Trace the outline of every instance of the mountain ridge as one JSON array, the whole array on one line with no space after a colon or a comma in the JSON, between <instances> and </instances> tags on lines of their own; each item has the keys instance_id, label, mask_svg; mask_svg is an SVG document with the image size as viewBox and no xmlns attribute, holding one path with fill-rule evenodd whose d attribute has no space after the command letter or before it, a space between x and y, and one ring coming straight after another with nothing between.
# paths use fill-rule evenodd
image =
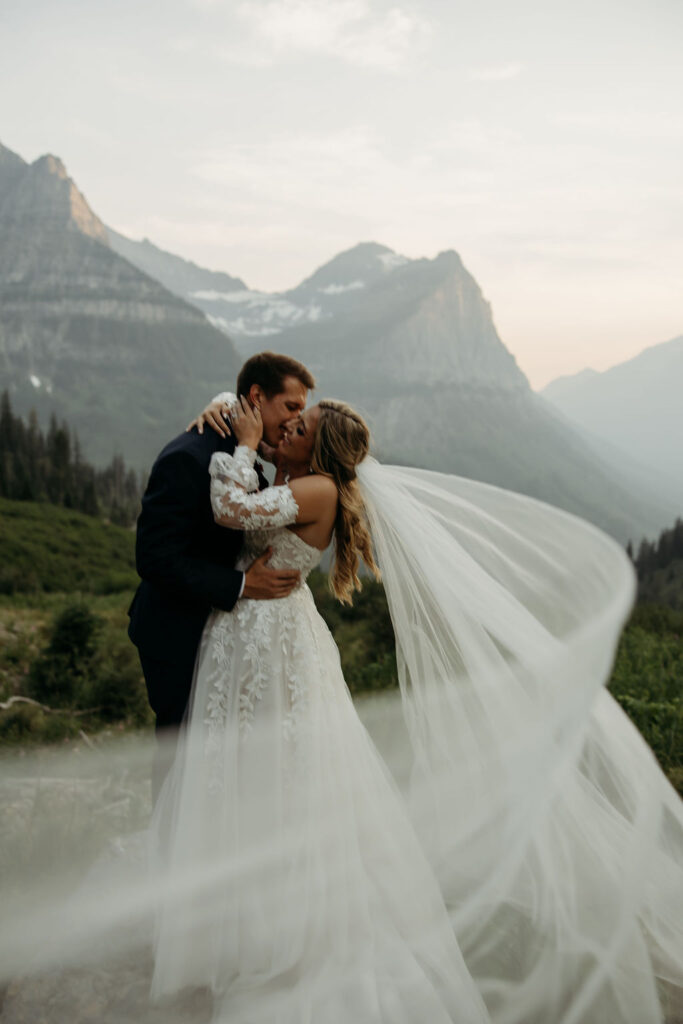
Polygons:
<instances>
[{"instance_id":1,"label":"mountain ridge","mask_svg":"<svg viewBox=\"0 0 683 1024\"><path fill-rule=\"evenodd\" d=\"M120 451L132 466L146 469L165 442L203 405L219 380L223 386L231 384L241 361L230 339L212 327L201 312L109 248L105 228L58 159L48 154L29 164L2 153L0 164L0 389L7 388L17 412L24 415L35 406L43 426L52 414L67 419L80 436L86 457L101 467ZM169 407L179 418L177 430L169 429Z\"/></svg>"},{"instance_id":2,"label":"mountain ridge","mask_svg":"<svg viewBox=\"0 0 683 1024\"><path fill-rule=\"evenodd\" d=\"M647 472L667 480L669 489L677 496L679 507L683 507L683 457L680 440L683 435L683 405L680 398L683 384L683 334L649 346L634 356L603 371L588 374L582 373L560 378L550 383L539 393L568 419L573 426L628 454Z\"/></svg>"},{"instance_id":3,"label":"mountain ridge","mask_svg":"<svg viewBox=\"0 0 683 1024\"><path fill-rule=\"evenodd\" d=\"M61 166L48 157L36 169L5 156L0 162L0 388L9 384L14 407L23 414L39 399L43 416L53 410L77 429L90 461L102 464L118 449L132 466L148 466L161 445L204 406L213 393L233 386L241 355L270 346L306 361L319 380L319 391L343 398L367 414L377 451L386 459L464 475L534 495L592 520L622 540L654 533L673 518L671 506L662 494L640 495L625 471L596 454L589 443L536 394L496 330L490 303L454 248L431 258L409 259L377 242L363 242L335 256L286 293L261 293L247 290L239 277L204 278L205 271L148 243L144 251L178 273L179 287L191 293L176 294L113 248L109 228L102 240L99 220ZM26 203L8 204L6 195L21 196L27 176L34 183L44 178L45 215L37 220ZM192 289L192 273L201 281L222 282L230 290Z\"/></svg>"},{"instance_id":4,"label":"mountain ridge","mask_svg":"<svg viewBox=\"0 0 683 1024\"><path fill-rule=\"evenodd\" d=\"M173 293L185 297L184 293L203 288L223 289L228 292L233 291L246 290L247 286L241 279L233 277L221 271L209 270L191 261L167 252L156 245L147 238L137 241L132 240L109 227L105 228L107 239L112 249L142 271L157 280Z\"/></svg>"}]
</instances>

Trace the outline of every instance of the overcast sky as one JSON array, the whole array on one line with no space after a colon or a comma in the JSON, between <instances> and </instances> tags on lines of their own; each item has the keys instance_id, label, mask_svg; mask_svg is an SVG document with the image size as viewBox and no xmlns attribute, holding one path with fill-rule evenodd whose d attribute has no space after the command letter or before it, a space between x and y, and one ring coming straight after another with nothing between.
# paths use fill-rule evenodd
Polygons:
<instances>
[{"instance_id":1,"label":"overcast sky","mask_svg":"<svg viewBox=\"0 0 683 1024\"><path fill-rule=\"evenodd\" d=\"M30 161L49 151L59 156L95 211L109 225L136 239L148 235L156 244L206 265L241 277L252 287L270 290L290 288L339 251L372 239L414 258L455 248L490 300L499 334L535 387L589 365L601 370L683 331L683 60L683 2L679 0L467 0L244 0L0 0L0 141Z\"/></svg>"}]
</instances>

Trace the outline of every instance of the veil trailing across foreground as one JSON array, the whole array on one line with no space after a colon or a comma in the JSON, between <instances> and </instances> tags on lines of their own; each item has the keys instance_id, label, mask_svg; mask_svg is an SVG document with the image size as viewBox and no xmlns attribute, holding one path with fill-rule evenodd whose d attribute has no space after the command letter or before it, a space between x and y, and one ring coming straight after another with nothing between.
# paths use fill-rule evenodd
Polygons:
<instances>
[{"instance_id":1,"label":"veil trailing across foreground","mask_svg":"<svg viewBox=\"0 0 683 1024\"><path fill-rule=\"evenodd\" d=\"M277 613L269 602L246 602L199 652L190 715L178 758L149 830L111 845L83 880L84 848L98 815L66 829L53 799L25 818L29 843L15 847L7 900L0 911L0 981L48 971L111 969L122 957L129 975L154 942L157 951L152 990L159 997L196 983L218 995L218 1019L236 1023L668 1024L683 1018L683 806L644 741L605 688L623 624L635 599L634 571L620 545L586 522L528 497L463 478L365 461L357 468L396 636L400 692L357 707L391 771L358 724L331 639L324 633L306 587ZM100 820L118 808L117 833L141 825L136 801L112 800L111 778L146 756L134 748L96 751L81 769L76 805L91 792L93 771L107 781L97 808ZM283 525L273 546L307 572L321 555ZM218 671L238 656L252 666L233 715L228 672ZM221 1016L226 949L236 975L250 979L230 991L229 1017ZM165 1024L207 1019L171 1002L164 1010ZM152 836L153 871L134 852ZM39 871L32 867L36 847L46 851ZM246 533L246 550L268 538Z\"/></svg>"},{"instance_id":2,"label":"veil trailing across foreground","mask_svg":"<svg viewBox=\"0 0 683 1024\"><path fill-rule=\"evenodd\" d=\"M620 632L634 601L635 583L631 562L619 544L585 521L528 497L460 477L381 464L369 458L358 469L396 637L401 694L413 755L409 800L416 831L438 878L465 961L497 1024L660 1021L671 1007L683 1017L683 805L639 733L605 688Z\"/></svg>"}]
</instances>

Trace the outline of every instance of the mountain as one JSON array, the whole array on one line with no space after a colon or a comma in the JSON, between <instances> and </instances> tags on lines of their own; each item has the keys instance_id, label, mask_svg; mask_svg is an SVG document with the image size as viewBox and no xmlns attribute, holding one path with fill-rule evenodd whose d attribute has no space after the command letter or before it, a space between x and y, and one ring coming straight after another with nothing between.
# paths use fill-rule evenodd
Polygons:
<instances>
[{"instance_id":1,"label":"mountain","mask_svg":"<svg viewBox=\"0 0 683 1024\"><path fill-rule=\"evenodd\" d=\"M213 324L253 350L259 350L273 337L290 327L298 327L304 324L326 322L342 313L352 310L361 291L369 289L398 266L408 261L385 246L372 242L360 243L351 250L338 255L293 289L271 293L250 289L241 279L202 268L153 246L149 241L133 242L108 228L110 243L114 249L176 293L202 310Z\"/></svg>"},{"instance_id":2,"label":"mountain","mask_svg":"<svg viewBox=\"0 0 683 1024\"><path fill-rule=\"evenodd\" d=\"M171 292L197 305L193 300L194 296L204 291L217 294L243 292L248 288L241 279L232 277L224 272L208 270L158 247L146 238L141 241L133 241L107 226L106 233L110 247L147 275L154 278Z\"/></svg>"},{"instance_id":3,"label":"mountain","mask_svg":"<svg viewBox=\"0 0 683 1024\"><path fill-rule=\"evenodd\" d=\"M267 346L291 353L306 362L319 379L318 393L344 397L367 415L380 457L470 476L534 495L588 518L624 541L657 532L680 512L654 486L643 492L625 457L596 449L544 396L536 395L495 329L490 305L454 250L443 252L433 259L409 259L376 242L364 242L334 257L290 291L272 294L251 291L238 277L207 271L145 242L132 243L103 225L56 157L46 156L30 164L0 146L0 389L8 386L16 412L23 413L37 403L43 421L51 411L65 417L81 435L86 458L102 465L118 449L133 466L148 466L157 450L216 392L233 384L240 360L231 336L245 355Z\"/></svg>"},{"instance_id":4,"label":"mountain","mask_svg":"<svg viewBox=\"0 0 683 1024\"><path fill-rule=\"evenodd\" d=\"M347 304L333 312L328 305L316 319L280 329L271 344L305 361L319 381L318 394L344 397L365 414L371 426L378 454L386 460L456 473L528 493L590 519L623 541L655 532L675 514L677 505L655 487L641 493L639 477L606 451L601 453L540 395L536 395L495 329L490 305L455 251L445 251L433 259L407 260L383 246L365 243L335 258L287 295L303 302L337 282ZM245 354L260 348L263 342L236 334L237 343ZM350 283L360 282L351 293Z\"/></svg>"},{"instance_id":5,"label":"mountain","mask_svg":"<svg viewBox=\"0 0 683 1024\"><path fill-rule=\"evenodd\" d=\"M600 442L605 442L624 451L650 474L664 479L683 507L683 335L649 347L633 358L602 372L585 370L575 375L558 378L543 389L542 395L583 431Z\"/></svg>"},{"instance_id":6,"label":"mountain","mask_svg":"<svg viewBox=\"0 0 683 1024\"><path fill-rule=\"evenodd\" d=\"M52 413L67 419L80 436L85 457L101 466L116 452L122 452L131 465L147 469L157 452L219 388L233 385L240 359L230 339L213 327L199 310L172 293L111 248L108 232L56 156L46 155L30 164L0 145L0 390L8 388L14 409L23 415L35 406L43 424Z\"/></svg>"},{"instance_id":7,"label":"mountain","mask_svg":"<svg viewBox=\"0 0 683 1024\"><path fill-rule=\"evenodd\" d=\"M376 242L363 242L335 256L294 288L280 293L265 293L235 286L206 289L183 284L183 297L200 307L215 325L230 333L244 357L267 346L300 357L319 378L318 394L342 396L363 411L370 422L378 455L388 460L454 472L525 492L587 517L623 541L655 533L679 510L659 481L644 480L639 466L622 453L595 443L541 396L536 395L495 329L490 305L454 250L443 252L434 259L409 259Z\"/></svg>"},{"instance_id":8,"label":"mountain","mask_svg":"<svg viewBox=\"0 0 683 1024\"><path fill-rule=\"evenodd\" d=\"M321 387L334 385L372 400L452 385L467 387L474 385L514 391L529 388L526 378L496 333L490 307L475 280L465 269L458 254L449 250L432 259L385 258L392 251L377 246L373 259L382 269L358 278L362 283L351 300L333 313L329 308L314 321L281 331L277 346L302 354L321 379ZM340 260L339 256L288 295L310 293L310 283ZM342 255L349 262L357 255L365 258L369 248L365 243ZM241 338L238 343L244 352L257 346Z\"/></svg>"}]
</instances>

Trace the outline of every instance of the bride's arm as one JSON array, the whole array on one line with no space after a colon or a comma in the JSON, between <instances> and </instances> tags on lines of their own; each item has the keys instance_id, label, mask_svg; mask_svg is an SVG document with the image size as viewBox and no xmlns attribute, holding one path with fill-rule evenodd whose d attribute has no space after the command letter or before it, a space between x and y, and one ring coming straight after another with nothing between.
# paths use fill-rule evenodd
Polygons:
<instances>
[{"instance_id":1,"label":"bride's arm","mask_svg":"<svg viewBox=\"0 0 683 1024\"><path fill-rule=\"evenodd\" d=\"M269 529L294 523L305 524L317 522L323 518L333 517L338 497L336 486L330 478L317 474L293 481L291 485L269 487L262 491L258 491L258 478L253 467L257 448L262 437L263 426L259 409L251 407L245 399L241 399L233 411L233 431L239 443L232 456L224 452L214 452L210 463L212 507L215 521L221 525L239 529Z\"/></svg>"},{"instance_id":2,"label":"bride's arm","mask_svg":"<svg viewBox=\"0 0 683 1024\"><path fill-rule=\"evenodd\" d=\"M196 427L198 433L203 435L204 425L208 425L223 438L231 432L227 422L229 415L237 400L236 394L229 392L222 392L215 396L200 414L190 422L186 428L186 433Z\"/></svg>"},{"instance_id":3,"label":"bride's arm","mask_svg":"<svg viewBox=\"0 0 683 1024\"><path fill-rule=\"evenodd\" d=\"M274 528L295 523L302 524L316 522L331 512L337 501L337 491L333 480L318 474L293 481L290 485L275 486L259 491L257 476L253 466L257 452L245 445L239 445L232 456L222 451L214 453L210 463L212 507L215 521L221 525L235 529L249 530Z\"/></svg>"}]
</instances>

